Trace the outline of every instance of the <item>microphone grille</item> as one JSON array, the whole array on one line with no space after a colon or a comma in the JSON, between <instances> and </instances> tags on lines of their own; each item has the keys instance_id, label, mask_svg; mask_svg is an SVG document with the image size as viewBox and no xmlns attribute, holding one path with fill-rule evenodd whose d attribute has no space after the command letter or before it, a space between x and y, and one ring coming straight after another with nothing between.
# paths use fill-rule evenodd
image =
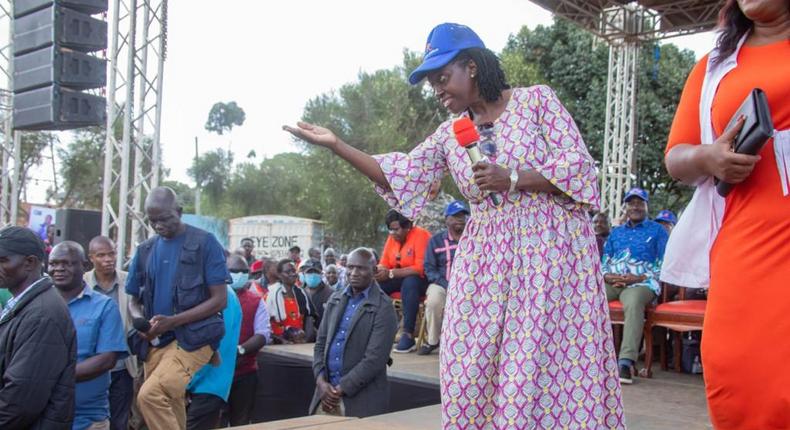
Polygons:
<instances>
[{"instance_id":1,"label":"microphone grille","mask_svg":"<svg viewBox=\"0 0 790 430\"><path fill-rule=\"evenodd\" d=\"M467 117L463 117L453 122L453 131L458 144L463 147L469 146L469 145L478 141L480 136L473 122Z\"/></svg>"}]
</instances>

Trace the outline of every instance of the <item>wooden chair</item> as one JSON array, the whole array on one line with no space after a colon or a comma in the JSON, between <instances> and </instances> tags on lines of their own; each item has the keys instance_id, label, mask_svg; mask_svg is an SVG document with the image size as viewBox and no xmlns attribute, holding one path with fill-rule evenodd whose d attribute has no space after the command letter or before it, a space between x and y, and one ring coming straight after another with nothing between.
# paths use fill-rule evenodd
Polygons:
<instances>
[{"instance_id":1,"label":"wooden chair","mask_svg":"<svg viewBox=\"0 0 790 430\"><path fill-rule=\"evenodd\" d=\"M702 330L706 305L706 300L686 300L686 289L681 287L679 291L679 300L664 302L646 312L647 316L645 326L645 337L646 349L644 374L648 377L652 377L653 341L653 328L660 327L679 333L674 338L674 367L677 372L681 370L680 364L682 345L681 334L685 332ZM660 342L661 365L663 370L667 370L666 338ZM667 295L666 291L672 287L666 284L661 287L664 292L663 296Z\"/></svg>"},{"instance_id":2,"label":"wooden chair","mask_svg":"<svg viewBox=\"0 0 790 430\"><path fill-rule=\"evenodd\" d=\"M618 300L608 301L610 321L612 325L613 341L614 343L615 351L618 351L622 340L622 334L624 323L624 312L622 303Z\"/></svg>"},{"instance_id":3,"label":"wooden chair","mask_svg":"<svg viewBox=\"0 0 790 430\"><path fill-rule=\"evenodd\" d=\"M424 317L426 296L421 296L416 317L415 325L418 329L418 332L416 336L416 346L418 351L427 336L427 325ZM403 315L402 310L402 300L400 292L394 292L389 294L396 312L398 319L402 324ZM401 333L400 331L396 332L394 343L397 343Z\"/></svg>"}]
</instances>

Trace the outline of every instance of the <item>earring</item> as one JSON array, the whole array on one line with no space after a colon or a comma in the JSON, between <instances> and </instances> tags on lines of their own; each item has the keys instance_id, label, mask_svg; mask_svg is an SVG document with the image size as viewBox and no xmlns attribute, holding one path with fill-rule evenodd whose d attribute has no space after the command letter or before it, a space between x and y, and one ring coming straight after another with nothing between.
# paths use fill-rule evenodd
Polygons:
<instances>
[{"instance_id":1,"label":"earring","mask_svg":"<svg viewBox=\"0 0 790 430\"><path fill-rule=\"evenodd\" d=\"M470 74L470 78L474 79L475 78L475 74Z\"/></svg>"}]
</instances>

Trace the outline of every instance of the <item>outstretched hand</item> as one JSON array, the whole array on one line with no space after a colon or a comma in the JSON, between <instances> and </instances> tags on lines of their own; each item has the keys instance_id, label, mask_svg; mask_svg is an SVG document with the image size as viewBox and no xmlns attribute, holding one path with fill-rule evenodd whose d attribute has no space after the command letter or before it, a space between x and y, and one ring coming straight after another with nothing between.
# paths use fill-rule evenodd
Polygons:
<instances>
[{"instance_id":1,"label":"outstretched hand","mask_svg":"<svg viewBox=\"0 0 790 430\"><path fill-rule=\"evenodd\" d=\"M335 134L329 129L301 121L297 122L297 127L293 127L285 125L281 128L294 136L311 144L321 146L332 149L336 146L339 140Z\"/></svg>"}]
</instances>

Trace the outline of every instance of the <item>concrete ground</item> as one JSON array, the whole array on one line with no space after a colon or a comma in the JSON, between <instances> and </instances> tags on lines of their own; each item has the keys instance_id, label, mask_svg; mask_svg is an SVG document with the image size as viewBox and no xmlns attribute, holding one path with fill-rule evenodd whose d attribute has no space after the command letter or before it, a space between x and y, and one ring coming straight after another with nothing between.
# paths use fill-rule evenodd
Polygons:
<instances>
[{"instance_id":1,"label":"concrete ground","mask_svg":"<svg viewBox=\"0 0 790 430\"><path fill-rule=\"evenodd\" d=\"M712 429L708 417L702 375L691 375L661 370L656 362L653 369L653 379L634 378L634 384L622 387L627 429L640 430L661 430L672 429L695 430ZM241 427L246 430L295 429L340 429L371 430L381 429L392 430L427 430L440 428L440 408L436 405L367 418L362 420L352 420L323 417L307 417ZM387 374L392 378L400 378L438 386L439 367L437 354L422 356L412 354L391 354L394 362ZM312 360L312 344L267 346L267 352L307 361Z\"/></svg>"}]
</instances>

